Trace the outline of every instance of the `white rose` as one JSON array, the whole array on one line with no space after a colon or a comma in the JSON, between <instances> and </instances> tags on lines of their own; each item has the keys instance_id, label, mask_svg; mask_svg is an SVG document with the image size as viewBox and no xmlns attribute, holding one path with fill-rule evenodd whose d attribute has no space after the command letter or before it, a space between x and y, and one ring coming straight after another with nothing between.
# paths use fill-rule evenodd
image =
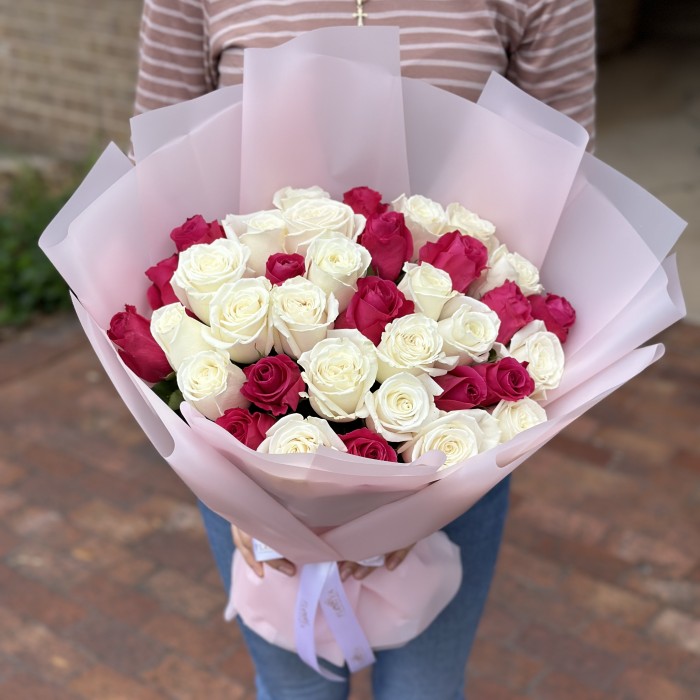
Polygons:
<instances>
[{"instance_id":1,"label":"white rose","mask_svg":"<svg viewBox=\"0 0 700 700\"><path fill-rule=\"evenodd\" d=\"M443 374L456 364L456 357L447 357L443 349L443 339L439 332L437 322L421 314L412 314L396 319L386 326L377 349L379 364L377 380L382 382L397 373L406 372L416 375L427 373L433 375Z\"/></svg>"},{"instance_id":2,"label":"white rose","mask_svg":"<svg viewBox=\"0 0 700 700\"><path fill-rule=\"evenodd\" d=\"M506 245L502 244L495 249L489 256L487 266L481 274L470 286L468 290L468 294L473 297L480 298L490 290L500 286L507 280L515 281L517 278L517 271Z\"/></svg>"},{"instance_id":3,"label":"white rose","mask_svg":"<svg viewBox=\"0 0 700 700\"><path fill-rule=\"evenodd\" d=\"M509 345L509 355L521 362L528 362L527 369L535 384L534 398L546 398L546 390L552 390L558 387L564 370L565 358L561 343L556 335L546 330L545 324L540 319L529 323L513 335Z\"/></svg>"},{"instance_id":4,"label":"white rose","mask_svg":"<svg viewBox=\"0 0 700 700\"><path fill-rule=\"evenodd\" d=\"M266 437L256 451L272 454L294 454L315 453L319 447L323 446L341 451L347 451L343 443L333 430L326 420L313 417L305 418L298 414L289 414L277 421L266 433Z\"/></svg>"},{"instance_id":5,"label":"white rose","mask_svg":"<svg viewBox=\"0 0 700 700\"><path fill-rule=\"evenodd\" d=\"M428 263L423 262L419 266L408 262L403 267L405 274L398 287L406 298L414 302L417 311L434 320L438 320L446 302L458 295L457 291L453 290L451 277L448 273Z\"/></svg>"},{"instance_id":6,"label":"white rose","mask_svg":"<svg viewBox=\"0 0 700 700\"><path fill-rule=\"evenodd\" d=\"M347 205L332 199L301 199L284 210L284 215L287 225L287 236L285 240L285 249L287 253L298 253L304 255L308 246L313 239L326 232L336 232L354 242L364 227L366 220L364 216L357 214Z\"/></svg>"},{"instance_id":7,"label":"white rose","mask_svg":"<svg viewBox=\"0 0 700 700\"><path fill-rule=\"evenodd\" d=\"M182 362L177 373L177 384L185 400L206 417L213 420L221 416L227 409L240 407L245 409L250 402L241 395L240 390L246 378L242 370L231 362L228 355L219 351L212 350L198 353L189 357Z\"/></svg>"},{"instance_id":8,"label":"white rose","mask_svg":"<svg viewBox=\"0 0 700 700\"><path fill-rule=\"evenodd\" d=\"M172 287L179 300L199 318L208 323L209 319L208 309L211 298L221 285L238 280L245 274L250 251L237 240L227 239L218 239L209 244L197 244L180 253L177 268L171 280Z\"/></svg>"},{"instance_id":9,"label":"white rose","mask_svg":"<svg viewBox=\"0 0 700 700\"><path fill-rule=\"evenodd\" d=\"M273 204L277 209L284 210L303 199L330 199L330 194L318 186L314 186L307 188L299 188L285 187L277 191L273 196Z\"/></svg>"},{"instance_id":10,"label":"white rose","mask_svg":"<svg viewBox=\"0 0 700 700\"><path fill-rule=\"evenodd\" d=\"M521 432L547 420L547 416L543 407L531 398L525 398L515 402L507 401L498 402L491 416L498 420L501 431L501 441L506 442Z\"/></svg>"},{"instance_id":11,"label":"white rose","mask_svg":"<svg viewBox=\"0 0 700 700\"><path fill-rule=\"evenodd\" d=\"M213 347L226 351L235 363L250 364L269 354L273 344L272 329L269 315L271 283L263 277L241 279L224 285L214 295L210 304L210 327L204 332L204 336Z\"/></svg>"},{"instance_id":12,"label":"white rose","mask_svg":"<svg viewBox=\"0 0 700 700\"><path fill-rule=\"evenodd\" d=\"M273 286L271 296L271 318L273 327L274 345L278 353L284 353L296 359L303 353L325 338L330 324L334 322L338 315L338 304L333 294L328 294L312 282L300 277L295 277L284 281L281 285Z\"/></svg>"},{"instance_id":13,"label":"white rose","mask_svg":"<svg viewBox=\"0 0 700 700\"><path fill-rule=\"evenodd\" d=\"M494 311L480 301L463 295L459 295L449 302L443 309L442 319L438 323L438 330L443 339L443 347L445 352L458 357L458 364L478 363L485 362L496 342L500 326L500 319Z\"/></svg>"},{"instance_id":14,"label":"white rose","mask_svg":"<svg viewBox=\"0 0 700 700\"><path fill-rule=\"evenodd\" d=\"M508 256L509 260L516 271L516 276L513 280L519 286L522 293L526 296L542 293L543 287L540 283L540 275L539 270L535 265L525 258L517 253L511 252Z\"/></svg>"},{"instance_id":15,"label":"white rose","mask_svg":"<svg viewBox=\"0 0 700 700\"><path fill-rule=\"evenodd\" d=\"M338 233L330 232L321 235L313 240L308 247L305 260L306 272L305 277L320 287L327 293L333 293L337 300L341 311L345 309L357 289L357 279L365 274L371 262L371 255L367 249Z\"/></svg>"},{"instance_id":16,"label":"white rose","mask_svg":"<svg viewBox=\"0 0 700 700\"><path fill-rule=\"evenodd\" d=\"M500 286L508 280L517 284L524 295L538 294L544 291L539 279L539 271L537 267L518 253L510 252L505 244L500 244L489 256L487 267L477 280L471 285L468 291L470 295L480 298L489 291Z\"/></svg>"},{"instance_id":17,"label":"white rose","mask_svg":"<svg viewBox=\"0 0 700 700\"><path fill-rule=\"evenodd\" d=\"M406 372L402 372L392 376L383 383L378 390L367 395L365 401L369 415L366 420L368 426L391 442L402 442L413 438L422 426L436 419L439 414L434 402L434 396L439 395L442 391L438 384L427 375L415 376Z\"/></svg>"},{"instance_id":18,"label":"white rose","mask_svg":"<svg viewBox=\"0 0 700 700\"><path fill-rule=\"evenodd\" d=\"M444 229L447 222L447 215L442 205L428 198L418 195L407 197L403 194L391 203L393 210L404 214L405 222L414 237L414 261L418 259L418 253L421 247L427 242L435 242Z\"/></svg>"},{"instance_id":19,"label":"white rose","mask_svg":"<svg viewBox=\"0 0 700 700\"><path fill-rule=\"evenodd\" d=\"M421 428L413 439L402 446L399 452L407 452L407 461L412 461L431 450L438 450L444 452L446 459L442 468L451 466L494 447L500 443L500 429L498 421L485 411L478 409L451 411Z\"/></svg>"},{"instance_id":20,"label":"white rose","mask_svg":"<svg viewBox=\"0 0 700 700\"><path fill-rule=\"evenodd\" d=\"M231 214L222 219L222 225L227 237L231 239L237 239L250 250L250 256L248 262L248 268L257 276L265 276L266 263L269 256L283 250L286 231L286 223L279 210L267 210L245 215L237 215Z\"/></svg>"},{"instance_id":21,"label":"white rose","mask_svg":"<svg viewBox=\"0 0 700 700\"><path fill-rule=\"evenodd\" d=\"M481 218L476 214L467 209L459 203L451 203L446 208L447 224L441 233L447 233L458 229L462 234L469 235L476 238L482 242L490 252L497 247L497 240L495 236L495 225L491 222Z\"/></svg>"},{"instance_id":22,"label":"white rose","mask_svg":"<svg viewBox=\"0 0 700 700\"><path fill-rule=\"evenodd\" d=\"M214 349L203 334L209 329L206 325L188 315L184 306L178 301L155 310L151 318L150 326L151 334L163 350L172 368L177 371L182 362L188 357L202 351Z\"/></svg>"},{"instance_id":23,"label":"white rose","mask_svg":"<svg viewBox=\"0 0 700 700\"><path fill-rule=\"evenodd\" d=\"M302 376L308 388L308 394L312 408L320 415L333 421L344 422L366 417L365 398L376 380L377 368L376 350L373 343L356 330L329 331L329 337L321 341L310 350L300 356L298 362L303 368Z\"/></svg>"}]
</instances>

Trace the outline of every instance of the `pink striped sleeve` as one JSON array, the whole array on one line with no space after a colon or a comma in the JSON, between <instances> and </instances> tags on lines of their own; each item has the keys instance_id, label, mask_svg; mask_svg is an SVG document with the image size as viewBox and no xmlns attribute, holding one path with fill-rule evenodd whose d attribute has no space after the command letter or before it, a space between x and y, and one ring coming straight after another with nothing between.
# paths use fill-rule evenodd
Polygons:
<instances>
[{"instance_id":1,"label":"pink striped sleeve","mask_svg":"<svg viewBox=\"0 0 700 700\"><path fill-rule=\"evenodd\" d=\"M596 75L594 9L594 0L534 0L530 4L525 28L519 43L512 56L507 77L535 97L573 118L585 127L591 135L589 150L593 149L595 132L595 87Z\"/></svg>"},{"instance_id":2,"label":"pink striped sleeve","mask_svg":"<svg viewBox=\"0 0 700 700\"><path fill-rule=\"evenodd\" d=\"M212 89L208 66L202 2L198 0L145 0L141 23L139 50L139 61L135 105L135 114L200 96Z\"/></svg>"}]
</instances>

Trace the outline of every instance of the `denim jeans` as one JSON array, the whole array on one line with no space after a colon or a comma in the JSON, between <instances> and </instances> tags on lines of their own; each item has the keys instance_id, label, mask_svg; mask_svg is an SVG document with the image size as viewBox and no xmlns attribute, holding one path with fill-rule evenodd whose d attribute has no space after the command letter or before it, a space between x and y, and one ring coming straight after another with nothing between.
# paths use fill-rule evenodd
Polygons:
<instances>
[{"instance_id":1,"label":"denim jeans","mask_svg":"<svg viewBox=\"0 0 700 700\"><path fill-rule=\"evenodd\" d=\"M463 570L463 580L456 596L424 632L401 648L376 652L376 661L372 670L374 700L460 700L464 698L464 671L491 583L500 543L508 504L509 478L506 478L468 511L445 527L444 532L460 547ZM238 621L255 666L258 700L347 700L349 683L329 682L311 669L295 654L270 644ZM226 590L230 589L230 574L233 546L229 524L200 503L201 510L212 550ZM324 664L347 678L347 668L340 669Z\"/></svg>"}]
</instances>

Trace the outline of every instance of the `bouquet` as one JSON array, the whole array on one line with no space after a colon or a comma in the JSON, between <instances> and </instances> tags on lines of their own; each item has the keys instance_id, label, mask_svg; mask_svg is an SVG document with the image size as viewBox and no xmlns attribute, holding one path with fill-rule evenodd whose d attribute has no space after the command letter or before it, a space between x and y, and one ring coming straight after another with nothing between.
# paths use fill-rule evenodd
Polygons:
<instances>
[{"instance_id":1,"label":"bouquet","mask_svg":"<svg viewBox=\"0 0 700 700\"><path fill-rule=\"evenodd\" d=\"M208 506L294 562L324 567L337 560L361 560L419 542L459 515L575 418L661 356L661 346L638 347L684 314L674 259L667 256L685 224L646 192L586 153L583 129L493 75L476 105L425 84L400 78L397 29L376 27L314 31L277 48L247 52L243 89L230 89L137 118L132 125L136 167L110 147L40 242L71 286L79 319L116 388L162 456ZM183 421L150 387L162 379L158 372L139 378L106 335L117 310L145 309L159 294L163 304L149 320L137 320L159 352L163 377L176 368ZM351 210L341 237L335 223L310 237L284 214L286 231L254 222L309 203L287 187L305 190L318 185L329 208ZM379 572L365 581L381 590L378 596L346 591L361 624L382 612L382 629L391 629L405 591ZM199 267L180 264L200 247L238 250L237 272L216 290L192 283ZM196 212L203 218L186 222L185 229L201 227L211 238L174 255L167 233ZM443 564L416 546L417 581L436 579L433 568L455 562L449 547L429 546ZM396 316L382 319L365 304L378 285L390 285ZM188 356L173 339L180 331L211 346ZM256 584L234 565L234 595L248 591L253 601ZM231 323L230 307L244 298L252 311L246 324ZM388 220L399 232L389 246L369 222ZM265 381L287 369L281 391L269 402ZM496 338L481 345L464 342L467 328ZM212 395L197 390L226 375L226 389ZM354 258L331 282L330 261ZM304 570L296 610L316 610L303 595ZM340 652L332 642L318 652L334 661ZM327 379L347 367L356 382ZM390 409L411 404L419 420ZM468 266L458 252L465 245L474 249ZM399 639L371 639L370 646L401 643ZM263 620L272 639L284 630ZM295 304L311 316L289 314ZM448 589L460 580L453 568ZM316 649L303 653L313 664ZM338 201L349 191L350 205Z\"/></svg>"}]
</instances>

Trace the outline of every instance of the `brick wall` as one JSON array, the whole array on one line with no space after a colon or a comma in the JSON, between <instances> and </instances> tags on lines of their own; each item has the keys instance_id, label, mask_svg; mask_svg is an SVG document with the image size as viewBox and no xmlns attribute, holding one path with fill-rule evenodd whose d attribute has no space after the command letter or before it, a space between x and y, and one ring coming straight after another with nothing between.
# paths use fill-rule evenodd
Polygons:
<instances>
[{"instance_id":1,"label":"brick wall","mask_svg":"<svg viewBox=\"0 0 700 700\"><path fill-rule=\"evenodd\" d=\"M91 152L99 152L112 139L124 148L128 142L128 119L131 115L137 56L138 30L142 0L0 0L0 150L39 152L64 158L79 159Z\"/></svg>"}]
</instances>

